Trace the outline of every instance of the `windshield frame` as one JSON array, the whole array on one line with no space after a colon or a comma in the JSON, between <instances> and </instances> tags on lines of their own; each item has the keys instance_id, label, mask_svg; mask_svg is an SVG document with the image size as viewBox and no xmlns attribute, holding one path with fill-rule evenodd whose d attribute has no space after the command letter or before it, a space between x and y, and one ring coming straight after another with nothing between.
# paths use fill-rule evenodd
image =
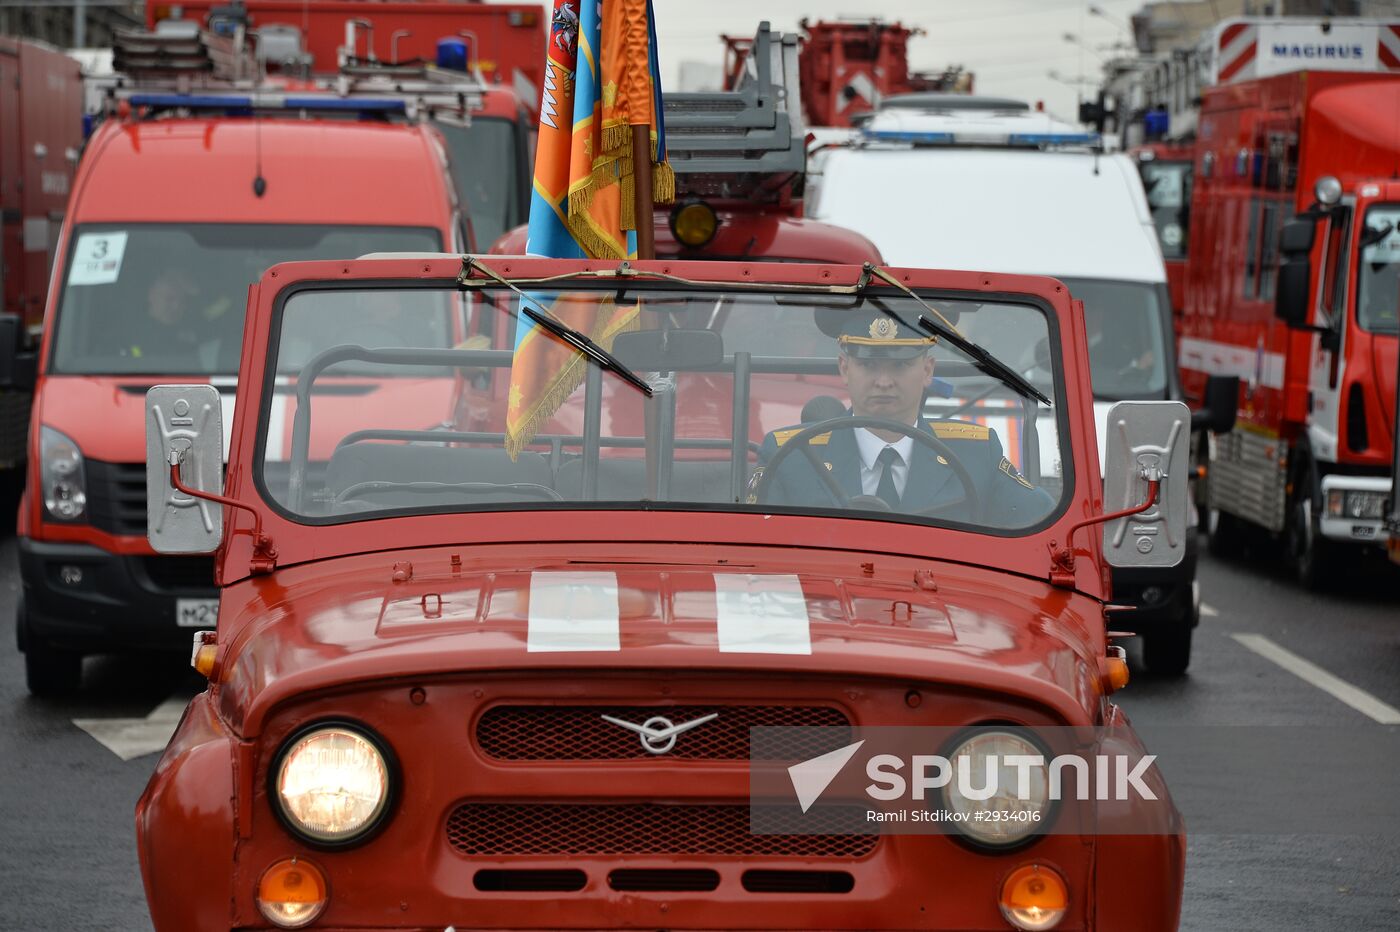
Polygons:
<instances>
[{"instance_id":1,"label":"windshield frame","mask_svg":"<svg viewBox=\"0 0 1400 932\"><path fill-rule=\"evenodd\" d=\"M1382 211L1393 213L1395 217L1395 227L1385 237L1400 236L1400 201L1378 201L1367 204L1364 211L1355 211L1361 218L1360 222L1355 224L1355 234L1358 247L1354 251L1355 258L1352 263L1355 285L1352 291L1351 301L1355 323L1359 329L1373 336L1386 337L1395 337L1400 334L1400 321L1395 329L1377 328L1363 312L1362 300L1364 252L1379 245L1379 242L1359 249L1360 238L1364 236L1369 226L1368 222L1373 212ZM1396 268L1396 275L1400 277L1400 268Z\"/></svg>"},{"instance_id":2,"label":"windshield frame","mask_svg":"<svg viewBox=\"0 0 1400 932\"><path fill-rule=\"evenodd\" d=\"M1077 488L1076 452L1068 409L1078 402L1068 391L1066 356L1059 313L1042 297L1028 293L915 287L911 289L923 300L1008 304L1033 309L1044 317L1053 361L1053 404L1048 410L1059 445L1061 490L1053 508L1031 526L1007 528L905 514L823 507L800 507L772 504L726 507L727 503L670 501L562 501L494 502L476 506L455 504L431 507L389 508L343 515L309 516L284 505L267 485L265 474L268 433L276 391L279 339L288 302L306 292L359 291L373 289L510 292L490 280L475 280L464 286L459 282L425 278L420 280L358 278L350 280L302 280L281 288L273 300L266 350L261 361L262 374L251 462L253 484L264 505L287 522L304 527L366 526L378 521L520 513L541 514L578 512L651 513L703 513L718 518L749 518L768 514L852 521L876 521L908 528L961 531L981 536L1016 539L1036 536L1061 520L1075 499ZM589 279L550 281L550 289L571 292L627 293L675 291L678 287L697 294L752 293L788 293L797 297L812 296L812 287L768 282L695 282L686 284L640 277L625 281ZM910 300L897 289L872 283L858 296L837 292L854 300ZM603 380L614 378L591 361L585 364ZM1032 402L1043 421L1046 407ZM475 352L511 354L511 350L483 350ZM517 282L522 288L531 289L530 283ZM812 356L813 366L825 360Z\"/></svg>"},{"instance_id":3,"label":"windshield frame","mask_svg":"<svg viewBox=\"0 0 1400 932\"><path fill-rule=\"evenodd\" d=\"M444 230L428 225L345 224L328 222L264 223L193 221L89 221L75 224L67 230L63 245L62 270L52 302L54 320L46 336L47 348L44 354L44 375L49 376L132 379L137 380L167 379L172 376L187 375L192 377L224 379L237 376L239 371L207 373L176 369L163 369L159 372L103 371L68 370L59 364L60 335L66 319L73 315L62 312L70 289L69 279L79 238L86 233L101 232L107 228L123 230L140 229L188 230L192 228L265 227L315 227L329 229L342 229L411 231L430 234L440 250L444 241ZM245 284L244 291L233 303L231 313L243 308L241 317L246 325L248 287L257 284L259 279L252 279ZM335 257L329 261L357 258L357 256ZM242 328L240 324L239 350L241 356ZM280 259L271 263L267 268L287 260ZM293 261L326 261L313 258Z\"/></svg>"}]
</instances>

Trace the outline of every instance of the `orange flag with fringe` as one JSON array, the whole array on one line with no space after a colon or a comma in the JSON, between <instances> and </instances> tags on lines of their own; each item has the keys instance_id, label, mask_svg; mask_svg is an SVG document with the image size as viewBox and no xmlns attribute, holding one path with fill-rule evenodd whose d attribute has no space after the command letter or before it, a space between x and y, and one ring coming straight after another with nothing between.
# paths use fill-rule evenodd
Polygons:
<instances>
[{"instance_id":1,"label":"orange flag with fringe","mask_svg":"<svg viewBox=\"0 0 1400 932\"><path fill-rule=\"evenodd\" d=\"M631 141L631 122L649 125L655 166L653 192L658 203L673 200L674 180L666 160L654 25L649 0L555 0L543 93L527 245L528 254L561 258L630 258L636 256ZM522 315L517 324L506 414L506 450L514 459L582 382L588 362L573 348ZM616 334L638 327L638 308L584 295L562 295L534 302L536 310L549 313L609 350Z\"/></svg>"},{"instance_id":2,"label":"orange flag with fringe","mask_svg":"<svg viewBox=\"0 0 1400 932\"><path fill-rule=\"evenodd\" d=\"M665 140L653 12L650 0L603 0L581 18L578 77L576 88L574 133L570 161L568 225L580 243L594 257L623 259L636 256L632 237L621 238L616 231L636 230L632 126L649 127L654 204L674 201L674 175L665 158Z\"/></svg>"}]
</instances>

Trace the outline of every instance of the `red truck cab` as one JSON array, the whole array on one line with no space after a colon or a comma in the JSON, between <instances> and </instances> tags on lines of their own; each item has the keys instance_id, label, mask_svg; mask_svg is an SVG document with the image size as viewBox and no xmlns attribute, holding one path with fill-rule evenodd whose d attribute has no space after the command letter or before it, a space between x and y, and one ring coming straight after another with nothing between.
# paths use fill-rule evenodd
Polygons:
<instances>
[{"instance_id":1,"label":"red truck cab","mask_svg":"<svg viewBox=\"0 0 1400 932\"><path fill-rule=\"evenodd\" d=\"M1400 187L1391 177L1400 146L1390 107L1400 107L1400 75L1306 71L1209 88L1203 98L1192 204L1192 250L1181 336L1182 382L1188 397L1204 397L1208 375L1239 378L1237 429L1213 438L1208 455L1208 495L1215 545L1228 550L1241 521L1281 535L1287 558L1301 579L1319 585L1335 575L1341 553L1384 544L1383 512L1390 486L1397 344L1397 283L1400 279Z\"/></svg>"},{"instance_id":2,"label":"red truck cab","mask_svg":"<svg viewBox=\"0 0 1400 932\"><path fill-rule=\"evenodd\" d=\"M227 476L220 475L217 399L205 384L161 386L148 394L148 492L163 520L150 526L156 544L215 554L222 603L216 632L198 639L195 662L210 686L191 703L136 809L137 846L157 932L277 928L862 928L1175 929L1185 854L1181 820L1155 771L1152 803L1068 796L1049 809L1042 779L1027 803L1044 821L920 834L831 831L822 814L775 834L753 829L750 774L763 725L798 726L810 739L804 758L890 726L950 726L959 742L990 740L1026 749L1007 729L1079 729L1110 753L1142 754L1141 744L1111 696L1126 669L1105 630L1110 560L1181 557L1186 514L1186 408L1177 402L1123 402L1101 485L1082 306L1051 278L790 262L553 260L511 256L380 259L276 265L250 293ZM767 334L793 315L834 316L893 338L889 319L943 314L968 339L1000 334L1004 351L1040 360L1029 377L985 365L951 342L923 343L960 397L1014 395L1030 430L1038 412L1053 420L1062 480L1037 511L1006 522L971 504L972 489L1023 489L1005 472L970 478L962 516L877 507L870 500L777 502L760 475L742 416L802 386L810 401L838 374L837 344L802 359L766 352ZM582 434L541 433L513 458L506 453L503 410L474 430L449 406L368 410L338 421L319 454L310 440L324 419L315 388L336 360L394 362L381 383L447 367L484 382L511 379L512 351L470 346L444 351L409 338L350 345L339 322L368 292L427 317L446 307L499 333L524 305L635 312L638 326L611 344L621 368L586 365ZM739 414L700 425L635 415L664 394L709 391L683 372L731 380ZM783 433L790 467L821 460L860 419L841 416ZM987 428L950 422L915 441L973 469ZM641 447L669 491L599 482ZM266 453L283 428L272 406L285 379L294 383L292 458L286 469ZM1090 521L1158 495L1127 539ZM946 806L1002 811L1003 796L977 804L949 789ZM721 332L712 325L717 304L744 321ZM286 367L287 341L316 336ZM1170 418L1142 435L1147 413ZM171 443L176 417L193 432ZM623 378L629 365L652 401ZM788 787L785 812L804 820Z\"/></svg>"},{"instance_id":3,"label":"red truck cab","mask_svg":"<svg viewBox=\"0 0 1400 932\"><path fill-rule=\"evenodd\" d=\"M214 87L187 94L137 83L114 89L113 112L94 133L82 158L59 243L41 350L31 429L28 482L16 522L22 591L15 625L32 693L56 695L78 686L83 655L128 650L185 649L192 629L213 627L218 604L209 559L158 554L146 540L141 398L153 383L195 379L216 386L230 411L235 397L246 290L271 263L290 257L350 259L371 252L465 250L466 222L456 205L442 139L423 121L386 121L384 112L404 109L403 99L303 93L288 106L281 90L267 94ZM341 386L324 401L331 408L405 404L408 397ZM376 324L373 308L365 309L359 325L372 335Z\"/></svg>"},{"instance_id":4,"label":"red truck cab","mask_svg":"<svg viewBox=\"0 0 1400 932\"><path fill-rule=\"evenodd\" d=\"M1136 157L1164 260L1173 315L1179 329L1186 284L1189 239L1192 178L1192 147L1189 143L1173 142L1153 142L1134 147L1129 153Z\"/></svg>"},{"instance_id":5,"label":"red truck cab","mask_svg":"<svg viewBox=\"0 0 1400 932\"><path fill-rule=\"evenodd\" d=\"M376 76L391 82L430 64L444 71L460 72L479 83L478 100L468 120L428 118L442 135L450 156L450 168L459 199L468 213L475 241L485 245L527 218L531 186L529 166L541 92L547 21L543 6L526 4L438 2L434 0L247 0L233 7L222 0L189 0L179 4L146 3L148 28L184 19L229 35L239 28L259 37L259 65L271 74L304 79Z\"/></svg>"}]
</instances>

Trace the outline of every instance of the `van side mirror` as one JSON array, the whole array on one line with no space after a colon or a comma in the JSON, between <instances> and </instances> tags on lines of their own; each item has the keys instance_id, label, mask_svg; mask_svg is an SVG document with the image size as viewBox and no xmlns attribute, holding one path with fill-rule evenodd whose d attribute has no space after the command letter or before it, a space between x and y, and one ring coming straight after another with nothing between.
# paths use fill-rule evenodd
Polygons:
<instances>
[{"instance_id":1,"label":"van side mirror","mask_svg":"<svg viewBox=\"0 0 1400 932\"><path fill-rule=\"evenodd\" d=\"M171 482L172 453L180 466L181 482L189 488L217 494L222 491L223 454L221 401L216 387L205 385L157 385L148 390L146 398L146 468L148 541L158 553L211 553L218 549L223 533L223 505L187 495L174 488Z\"/></svg>"},{"instance_id":2,"label":"van side mirror","mask_svg":"<svg viewBox=\"0 0 1400 932\"><path fill-rule=\"evenodd\" d=\"M25 342L26 332L22 319L14 313L2 313L0 317L0 388L9 388L23 391L32 390L36 380L37 358L34 352L26 351Z\"/></svg>"},{"instance_id":3,"label":"van side mirror","mask_svg":"<svg viewBox=\"0 0 1400 932\"><path fill-rule=\"evenodd\" d=\"M1275 297L1275 316L1294 329L1308 327L1312 296L1310 288L1311 271L1309 259L1316 233L1316 217L1298 217L1286 221L1280 234L1280 251L1282 258L1277 274Z\"/></svg>"},{"instance_id":4,"label":"van side mirror","mask_svg":"<svg viewBox=\"0 0 1400 932\"><path fill-rule=\"evenodd\" d=\"M1104 487L1104 510L1108 513L1134 508L1147 500L1152 480L1158 483L1156 502L1144 511L1104 523L1103 546L1107 562L1114 567L1170 567L1179 564L1185 555L1187 531L1190 413L1185 404L1173 401L1130 401L1117 403L1108 411Z\"/></svg>"},{"instance_id":5,"label":"van side mirror","mask_svg":"<svg viewBox=\"0 0 1400 932\"><path fill-rule=\"evenodd\" d=\"M1218 434L1228 433L1232 430L1236 421L1239 393L1239 377L1211 375L1207 379L1202 400L1202 406L1191 414L1191 432L1208 431Z\"/></svg>"}]
</instances>

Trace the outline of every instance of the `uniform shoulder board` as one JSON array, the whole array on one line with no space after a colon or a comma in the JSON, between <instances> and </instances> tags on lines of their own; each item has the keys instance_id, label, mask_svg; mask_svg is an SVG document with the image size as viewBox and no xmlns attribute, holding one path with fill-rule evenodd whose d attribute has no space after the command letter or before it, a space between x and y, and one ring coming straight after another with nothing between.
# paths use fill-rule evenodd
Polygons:
<instances>
[{"instance_id":1,"label":"uniform shoulder board","mask_svg":"<svg viewBox=\"0 0 1400 932\"><path fill-rule=\"evenodd\" d=\"M1019 473L1013 464L1004 455L999 462L998 469L1009 477L1028 489L1034 489L1035 487Z\"/></svg>"},{"instance_id":2,"label":"uniform shoulder board","mask_svg":"<svg viewBox=\"0 0 1400 932\"><path fill-rule=\"evenodd\" d=\"M806 428L800 427L773 431L776 444L780 447L793 437L800 433ZM831 435L830 432L813 436L809 442L813 445L823 445L828 443Z\"/></svg>"},{"instance_id":3,"label":"uniform shoulder board","mask_svg":"<svg viewBox=\"0 0 1400 932\"><path fill-rule=\"evenodd\" d=\"M986 426L969 423L955 422L935 422L931 425L935 435L940 439L979 440L988 440L990 436L990 429Z\"/></svg>"}]
</instances>

